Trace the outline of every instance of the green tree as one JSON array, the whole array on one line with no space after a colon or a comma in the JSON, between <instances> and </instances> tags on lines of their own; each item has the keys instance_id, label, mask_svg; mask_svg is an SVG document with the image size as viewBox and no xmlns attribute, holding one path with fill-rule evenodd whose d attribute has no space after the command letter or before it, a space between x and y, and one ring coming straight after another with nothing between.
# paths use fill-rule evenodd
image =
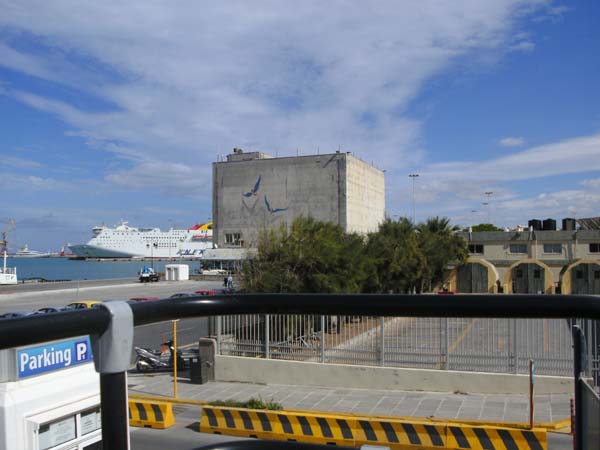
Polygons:
<instances>
[{"instance_id":1,"label":"green tree","mask_svg":"<svg viewBox=\"0 0 600 450\"><path fill-rule=\"evenodd\" d=\"M434 287L442 285L446 274L446 269L451 262L462 263L468 257L468 250L466 241L457 233L458 227L450 225L450 220L445 217L428 218L426 222L419 224L417 228L418 234L419 247L426 262L417 288L420 292L427 291L431 291Z\"/></svg>"},{"instance_id":2,"label":"green tree","mask_svg":"<svg viewBox=\"0 0 600 450\"><path fill-rule=\"evenodd\" d=\"M289 229L284 225L277 229L265 231L260 235L257 255L245 263L242 270L242 288L247 291L256 292L288 292L357 293L361 291L366 275L361 268L364 264L363 258L364 246L363 237L353 233L345 233L341 226L328 222L322 222L309 218L299 218L294 221Z\"/></svg>"},{"instance_id":3,"label":"green tree","mask_svg":"<svg viewBox=\"0 0 600 450\"><path fill-rule=\"evenodd\" d=\"M365 292L384 292L405 293L410 292L416 287L415 283L422 275L426 262L420 250L415 228L411 221L406 218L401 218L397 221L387 220L381 224L378 231L368 235L366 249L366 268L368 276L365 286Z\"/></svg>"},{"instance_id":4,"label":"green tree","mask_svg":"<svg viewBox=\"0 0 600 450\"><path fill-rule=\"evenodd\" d=\"M477 232L499 231L502 231L502 229L495 226L495 225L488 223L481 223L471 227L472 231Z\"/></svg>"}]
</instances>

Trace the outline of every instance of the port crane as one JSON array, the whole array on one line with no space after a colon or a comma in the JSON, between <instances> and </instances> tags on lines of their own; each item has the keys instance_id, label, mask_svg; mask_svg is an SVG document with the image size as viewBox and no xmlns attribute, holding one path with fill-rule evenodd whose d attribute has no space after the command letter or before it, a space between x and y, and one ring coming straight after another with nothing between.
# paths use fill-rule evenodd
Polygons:
<instances>
[{"instance_id":1,"label":"port crane","mask_svg":"<svg viewBox=\"0 0 600 450\"><path fill-rule=\"evenodd\" d=\"M3 229L1 233L2 238L0 240L0 254L4 254L3 253L8 251L8 236L11 231L15 229L16 224L14 219L10 218L9 218L6 225Z\"/></svg>"}]
</instances>

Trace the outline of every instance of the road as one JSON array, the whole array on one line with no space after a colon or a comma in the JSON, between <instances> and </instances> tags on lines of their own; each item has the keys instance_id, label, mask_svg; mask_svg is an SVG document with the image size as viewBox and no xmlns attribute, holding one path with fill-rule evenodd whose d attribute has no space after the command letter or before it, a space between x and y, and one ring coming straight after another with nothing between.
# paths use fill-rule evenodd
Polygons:
<instances>
[{"instance_id":1,"label":"road","mask_svg":"<svg viewBox=\"0 0 600 450\"><path fill-rule=\"evenodd\" d=\"M26 286L0 291L0 314L11 311L33 311L44 306L63 306L74 301L86 299L105 300L126 300L133 297L151 297L166 298L175 293L184 292L194 292L195 290L216 288L221 286L219 281L188 281L176 282L140 283L132 280L103 280L83 282L77 286L77 282L44 284L37 284L32 287ZM141 326L135 328L134 345L145 347L160 348L163 338L168 341L172 336L172 323L169 321ZM178 345L182 346L196 342L198 338L209 334L208 318L197 318L178 321L177 330Z\"/></svg>"},{"instance_id":2,"label":"road","mask_svg":"<svg viewBox=\"0 0 600 450\"><path fill-rule=\"evenodd\" d=\"M221 443L239 439L239 438L201 433L196 432L183 427L176 427L166 430L156 430L144 428L131 429L131 450L191 450L216 443Z\"/></svg>"}]
</instances>

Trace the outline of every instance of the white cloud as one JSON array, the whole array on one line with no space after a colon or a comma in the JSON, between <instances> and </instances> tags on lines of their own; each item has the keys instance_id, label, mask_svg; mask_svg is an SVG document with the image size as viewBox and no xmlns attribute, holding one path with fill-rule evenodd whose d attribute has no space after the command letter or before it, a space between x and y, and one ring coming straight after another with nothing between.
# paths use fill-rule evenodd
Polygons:
<instances>
[{"instance_id":1,"label":"white cloud","mask_svg":"<svg viewBox=\"0 0 600 450\"><path fill-rule=\"evenodd\" d=\"M555 143L537 146L511 155L485 161L475 162L455 162L432 164L423 171L428 178L445 180L450 179L460 180L467 179L472 181L481 180L489 182L500 181L522 180L557 175L595 171L600 170L600 134L569 139Z\"/></svg>"},{"instance_id":2,"label":"white cloud","mask_svg":"<svg viewBox=\"0 0 600 450\"><path fill-rule=\"evenodd\" d=\"M492 191L490 212L494 222L503 226L526 222L529 216L562 217L572 216L575 209L578 215L596 215L600 207L600 178L586 179L578 184L589 189L563 189L559 183L537 183L533 180L568 174L586 173L600 170L600 134L574 138L529 148L503 157L473 162L443 162L413 169L421 175L416 181L417 219L435 215L447 215L459 223L474 223L483 213L486 218L487 210L485 192ZM388 181L393 203L388 206L391 214L406 214L411 208L412 195L411 184L406 176L394 181ZM554 191L545 188L545 192L538 192L541 185L556 186ZM522 180L530 180L525 187Z\"/></svg>"},{"instance_id":3,"label":"white cloud","mask_svg":"<svg viewBox=\"0 0 600 450\"><path fill-rule=\"evenodd\" d=\"M512 51L516 51L525 53L529 53L533 51L534 50L536 46L534 42L526 40L525 40L514 44L510 46L510 50Z\"/></svg>"},{"instance_id":4,"label":"white cloud","mask_svg":"<svg viewBox=\"0 0 600 450\"><path fill-rule=\"evenodd\" d=\"M23 158L14 156L5 155L1 157L2 165L19 169L33 169L42 167L42 164L37 161Z\"/></svg>"},{"instance_id":5,"label":"white cloud","mask_svg":"<svg viewBox=\"0 0 600 450\"><path fill-rule=\"evenodd\" d=\"M600 188L600 178L597 178L593 179L587 179L581 182L580 184L587 187L594 188Z\"/></svg>"},{"instance_id":6,"label":"white cloud","mask_svg":"<svg viewBox=\"0 0 600 450\"><path fill-rule=\"evenodd\" d=\"M584 216L597 215L598 208L600 205L600 193L581 190L564 190L560 191L539 194L535 196L516 199L495 204L500 216L504 216L506 212L507 217L516 216L522 216L524 211L534 214L539 217L553 217L557 218L571 216L575 210L578 216Z\"/></svg>"},{"instance_id":7,"label":"white cloud","mask_svg":"<svg viewBox=\"0 0 600 450\"><path fill-rule=\"evenodd\" d=\"M124 170L109 174L106 178L106 182L125 188L146 190L150 193L157 190L161 190L182 197L203 197L210 198L212 191L211 169L203 166L193 167L178 163L167 163L155 161L153 162L143 162L128 170Z\"/></svg>"},{"instance_id":8,"label":"white cloud","mask_svg":"<svg viewBox=\"0 0 600 450\"><path fill-rule=\"evenodd\" d=\"M75 189L74 185L64 181L51 178L35 176L36 175L19 175L11 173L0 173L0 186L4 190L33 191L67 191Z\"/></svg>"},{"instance_id":9,"label":"white cloud","mask_svg":"<svg viewBox=\"0 0 600 450\"><path fill-rule=\"evenodd\" d=\"M499 141L499 144L506 147L514 147L521 146L524 142L524 138L520 137L505 137Z\"/></svg>"},{"instance_id":10,"label":"white cloud","mask_svg":"<svg viewBox=\"0 0 600 450\"><path fill-rule=\"evenodd\" d=\"M437 2L403 3L401 8L396 2L347 3L295 2L248 3L244 2L200 4L196 2L179 2L177 9L160 1L91 3L82 8L77 2L18 2L3 6L0 22L8 32L0 50L0 63L19 71L73 87L111 106L99 112L30 93L9 90L9 94L34 108L53 113L73 127L71 134L85 137L91 145L138 163L131 175L143 180L142 171L154 174L153 161L173 161L190 166L209 163L235 146L250 146L281 154L334 151L339 146L387 168L389 173L419 162L425 154L420 144L421 123L402 114L427 80L439 74L460 55L490 52L501 54L519 44L525 49L528 38L522 35L516 44L511 38L514 22L544 3L537 0ZM35 36L47 47L37 52L16 44ZM128 183L120 172L111 179L119 184ZM174 177L163 181L173 188L180 186Z\"/></svg>"},{"instance_id":11,"label":"white cloud","mask_svg":"<svg viewBox=\"0 0 600 450\"><path fill-rule=\"evenodd\" d=\"M398 3L394 1L353 2L254 2L202 3L182 0L175 8L161 1L88 3L84 9L76 1L32 2L25 0L1 6L0 64L29 75L65 85L93 101L69 101L71 97L47 98L8 84L0 85L0 95L10 95L28 106L57 116L71 127L67 134L83 138L90 147L116 157L120 161L103 174L105 183L117 190L155 189L209 199L211 188L210 163L237 146L286 155L333 151L339 147L387 170L389 198L410 199L409 183L405 176L412 167L422 175L416 186L417 210L434 205L436 213L448 212L460 217L461 210L481 212L482 192L494 190L494 204L501 205L508 218L535 204L557 209L556 202L580 202L582 194L547 193L547 199L526 196L529 203L517 204L519 193L513 181L600 169L600 134L535 147L486 161L450 161L424 166L426 152L421 143L422 123L404 113L425 83L444 72L456 59L468 55L470 61L485 61L513 51L534 51L534 38L515 25L527 14L554 19L562 15L566 9L543 0L477 1ZM509 148L526 144L522 137L508 137L498 143ZM59 187L53 179L35 178L28 184Z\"/></svg>"}]
</instances>

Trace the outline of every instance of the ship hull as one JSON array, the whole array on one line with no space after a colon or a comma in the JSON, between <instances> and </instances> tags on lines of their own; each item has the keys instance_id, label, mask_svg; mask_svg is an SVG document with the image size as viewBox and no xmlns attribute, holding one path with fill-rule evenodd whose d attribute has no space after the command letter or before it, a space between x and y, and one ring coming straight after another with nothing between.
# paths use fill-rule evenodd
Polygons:
<instances>
[{"instance_id":1,"label":"ship hull","mask_svg":"<svg viewBox=\"0 0 600 450\"><path fill-rule=\"evenodd\" d=\"M131 253L109 249L91 245L86 244L77 245L69 246L70 251L77 257L86 258L124 258L141 257L144 255L138 255Z\"/></svg>"}]
</instances>

